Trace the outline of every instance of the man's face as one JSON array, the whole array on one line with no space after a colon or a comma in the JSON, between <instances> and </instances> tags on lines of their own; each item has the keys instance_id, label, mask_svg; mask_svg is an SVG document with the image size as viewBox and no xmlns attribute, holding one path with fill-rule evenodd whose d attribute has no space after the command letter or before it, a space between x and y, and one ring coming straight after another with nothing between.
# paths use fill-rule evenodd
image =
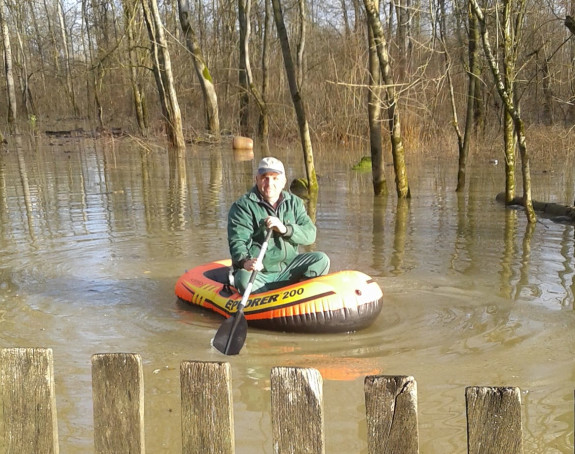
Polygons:
<instances>
[{"instance_id":1,"label":"man's face","mask_svg":"<svg viewBox=\"0 0 575 454\"><path fill-rule=\"evenodd\" d=\"M275 203L278 199L286 183L286 179L284 174L272 172L265 173L256 175L256 184L259 191L267 202L271 203Z\"/></svg>"}]
</instances>

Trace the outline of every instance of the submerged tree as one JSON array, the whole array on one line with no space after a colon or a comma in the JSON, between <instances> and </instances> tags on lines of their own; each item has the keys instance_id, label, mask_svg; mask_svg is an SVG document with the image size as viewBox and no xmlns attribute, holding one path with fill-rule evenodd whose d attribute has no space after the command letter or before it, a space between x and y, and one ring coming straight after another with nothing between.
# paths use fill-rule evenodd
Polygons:
<instances>
[{"instance_id":1,"label":"submerged tree","mask_svg":"<svg viewBox=\"0 0 575 454\"><path fill-rule=\"evenodd\" d=\"M251 0L238 0L238 12L240 35L240 54L239 69L239 81L242 92L240 98L240 126L242 135L249 135L249 95L252 94L257 103L261 117L267 117L267 107L265 102L254 82L251 67L250 59L249 44L251 33L250 19L251 11Z\"/></svg>"},{"instance_id":2,"label":"submerged tree","mask_svg":"<svg viewBox=\"0 0 575 454\"><path fill-rule=\"evenodd\" d=\"M479 22L483 47L486 56L494 79L497 91L503 103L505 111L511 117L522 162L523 190L523 201L528 221L532 223L536 222L536 216L533 207L531 191L530 161L526 143L525 125L514 100L501 74L497 60L492 50L487 27L485 16L482 9L477 2L477 0L470 0L472 6L475 14ZM505 52L508 56L515 50L508 47L512 45L513 41L510 35L512 29L504 29L504 42ZM512 0L505 0L505 8L511 8L512 4ZM510 61L506 61L506 66L510 65ZM506 201L508 201L506 193Z\"/></svg>"},{"instance_id":3,"label":"submerged tree","mask_svg":"<svg viewBox=\"0 0 575 454\"><path fill-rule=\"evenodd\" d=\"M211 74L208 68L201 48L191 23L191 14L188 8L184 4L184 0L178 0L180 22L186 41L187 48L191 52L194 66L202 91L204 102L206 125L208 132L219 137L220 133L220 127L217 95Z\"/></svg>"},{"instance_id":4,"label":"submerged tree","mask_svg":"<svg viewBox=\"0 0 575 454\"><path fill-rule=\"evenodd\" d=\"M564 24L566 26L573 36L570 38L573 40L575 36L575 18L572 16L575 15L575 1L571 1L571 12L570 10L571 15L567 15L565 19ZM573 122L575 119L575 96L572 96L569 105L569 116ZM572 55L571 62L572 60L572 66L575 61L575 55ZM573 86L575 84L575 79L569 83ZM573 73L573 68L570 72ZM575 54L573 51L572 54Z\"/></svg>"},{"instance_id":5,"label":"submerged tree","mask_svg":"<svg viewBox=\"0 0 575 454\"><path fill-rule=\"evenodd\" d=\"M478 86L477 81L479 79L478 58L478 50L477 46L479 39L479 35L477 25L477 20L469 4L467 9L468 23L469 28L468 33L468 58L469 66L467 72L468 75L467 80L468 81L466 102L467 104L464 129L462 133L459 125L455 92L454 84L452 76L452 62L450 50L447 44L448 35L447 26L447 9L445 4L445 0L440 0L439 7L440 12L439 19L439 29L445 64L445 70L448 86L453 119L453 126L457 136L458 150L458 168L456 192L463 191L466 183L467 167L467 161L469 153L475 107L477 103L476 90Z\"/></svg>"},{"instance_id":6,"label":"submerged tree","mask_svg":"<svg viewBox=\"0 0 575 454\"><path fill-rule=\"evenodd\" d=\"M146 113L147 112L144 93L138 72L138 55L135 36L136 10L137 5L136 0L123 0L125 32L127 38L130 81L132 88L133 99L138 127L142 136L146 137L148 130L148 121Z\"/></svg>"},{"instance_id":7,"label":"submerged tree","mask_svg":"<svg viewBox=\"0 0 575 454\"><path fill-rule=\"evenodd\" d=\"M2 33L2 37L4 50L4 72L6 77L6 81L8 105L8 123L13 130L16 126L17 108L16 92L14 80L12 56L10 37L8 26L6 19L5 0L0 0L0 28Z\"/></svg>"},{"instance_id":8,"label":"submerged tree","mask_svg":"<svg viewBox=\"0 0 575 454\"><path fill-rule=\"evenodd\" d=\"M164 116L164 120L168 137L172 145L178 149L185 149L185 142L182 127L182 118L174 86L174 81L171 66L171 61L167 43L156 0L141 0L146 24L150 40L153 69L161 105Z\"/></svg>"},{"instance_id":9,"label":"submerged tree","mask_svg":"<svg viewBox=\"0 0 575 454\"><path fill-rule=\"evenodd\" d=\"M271 28L271 23L270 0L264 0L264 13L263 30L262 43L261 66L262 77L261 90L261 97L267 107L266 96L266 95L269 84L269 59L268 55L269 49L269 36ZM267 108L263 111L260 111L258 126L258 134L261 140L266 143L269 135L269 113Z\"/></svg>"},{"instance_id":10,"label":"submerged tree","mask_svg":"<svg viewBox=\"0 0 575 454\"><path fill-rule=\"evenodd\" d=\"M317 195L318 189L317 176L315 171L312 146L308 122L306 116L304 103L297 80L296 72L291 53L287 31L285 25L282 8L279 0L272 0L275 21L278 35L280 40L286 73L297 118L303 150L306 173L308 188L308 193L312 196Z\"/></svg>"},{"instance_id":11,"label":"submerged tree","mask_svg":"<svg viewBox=\"0 0 575 454\"><path fill-rule=\"evenodd\" d=\"M395 84L391 72L390 58L387 49L387 43L383 31L383 29L374 0L364 0L369 26L372 31L378 58L385 91L391 144L394 167L396 179L396 190L399 198L411 198L408 182L405 161L403 141L400 122L400 118L398 104L398 96L395 88Z\"/></svg>"},{"instance_id":12,"label":"submerged tree","mask_svg":"<svg viewBox=\"0 0 575 454\"><path fill-rule=\"evenodd\" d=\"M75 116L79 116L79 110L76 101L75 93L72 75L72 71L70 66L71 62L68 37L67 28L62 5L60 0L56 0L56 4L62 42L62 48L64 55L65 76L66 82L66 88Z\"/></svg>"},{"instance_id":13,"label":"submerged tree","mask_svg":"<svg viewBox=\"0 0 575 454\"><path fill-rule=\"evenodd\" d=\"M374 193L377 196L388 194L384 168L384 163L382 141L381 114L381 95L380 82L381 80L380 69L376 46L372 28L368 26L368 40L369 44L368 65L369 72L368 105L368 109L370 140L370 145L372 168L372 178ZM375 0L377 8L380 0Z\"/></svg>"},{"instance_id":14,"label":"submerged tree","mask_svg":"<svg viewBox=\"0 0 575 454\"><path fill-rule=\"evenodd\" d=\"M516 95L516 85L515 81L517 74L516 66L517 56L521 34L521 26L523 22L525 12L526 4L524 0L517 1L517 10L515 18L513 18L514 1L510 0L504 0L503 5L503 23L501 28L503 33L503 61L505 90L513 103L518 108L518 103ZM515 171L516 167L515 162L517 135L515 124L511 113L508 109L504 109L504 138L505 160L506 184L506 202L511 201L515 195Z\"/></svg>"}]
</instances>

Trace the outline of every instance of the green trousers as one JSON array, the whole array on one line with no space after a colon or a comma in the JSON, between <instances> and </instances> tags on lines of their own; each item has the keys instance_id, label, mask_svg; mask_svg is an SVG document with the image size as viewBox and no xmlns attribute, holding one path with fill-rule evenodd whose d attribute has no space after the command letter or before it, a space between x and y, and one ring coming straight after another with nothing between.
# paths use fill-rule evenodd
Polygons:
<instances>
[{"instance_id":1,"label":"green trousers","mask_svg":"<svg viewBox=\"0 0 575 454\"><path fill-rule=\"evenodd\" d=\"M283 287L297 282L326 274L329 272L330 262L329 258L324 252L305 252L297 255L292 262L288 264L284 270L277 272L273 272L259 271L253 283L251 293L259 293ZM242 269L234 272L234 285L242 295L243 294L253 272Z\"/></svg>"}]
</instances>

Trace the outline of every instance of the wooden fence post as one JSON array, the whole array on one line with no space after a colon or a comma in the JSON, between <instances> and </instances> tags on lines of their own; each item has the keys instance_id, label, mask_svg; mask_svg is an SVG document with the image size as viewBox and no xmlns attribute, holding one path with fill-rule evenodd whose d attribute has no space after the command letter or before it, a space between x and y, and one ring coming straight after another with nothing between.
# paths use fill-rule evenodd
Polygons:
<instances>
[{"instance_id":1,"label":"wooden fence post","mask_svg":"<svg viewBox=\"0 0 575 454\"><path fill-rule=\"evenodd\" d=\"M271 387L272 429L274 450L275 454L293 453L324 454L325 445L323 413L323 382L319 371L309 368L274 367L271 372Z\"/></svg>"},{"instance_id":2,"label":"wooden fence post","mask_svg":"<svg viewBox=\"0 0 575 454\"><path fill-rule=\"evenodd\" d=\"M182 420L182 454L233 454L235 449L234 434L233 406L231 382L231 371L229 363L182 361L180 368Z\"/></svg>"},{"instance_id":3,"label":"wooden fence post","mask_svg":"<svg viewBox=\"0 0 575 454\"><path fill-rule=\"evenodd\" d=\"M516 387L466 387L466 394L468 449L468 454L497 454L501 453L512 454L523 454L522 440L521 407L520 390Z\"/></svg>"},{"instance_id":4,"label":"wooden fence post","mask_svg":"<svg viewBox=\"0 0 575 454\"><path fill-rule=\"evenodd\" d=\"M408 454L418 454L419 448L417 405L417 384L412 376L365 376L364 386L368 435L368 454L374 454L378 453L385 454L397 453Z\"/></svg>"},{"instance_id":5,"label":"wooden fence post","mask_svg":"<svg viewBox=\"0 0 575 454\"><path fill-rule=\"evenodd\" d=\"M109 353L92 355L92 379L95 453L100 454L143 454L145 450L144 417L144 390L142 364L140 355L125 353Z\"/></svg>"},{"instance_id":6,"label":"wooden fence post","mask_svg":"<svg viewBox=\"0 0 575 454\"><path fill-rule=\"evenodd\" d=\"M0 446L4 442L6 449L6 454L40 453L59 454L58 437L52 350L40 348L8 348L0 350L0 420L1 427L0 436Z\"/></svg>"}]
</instances>

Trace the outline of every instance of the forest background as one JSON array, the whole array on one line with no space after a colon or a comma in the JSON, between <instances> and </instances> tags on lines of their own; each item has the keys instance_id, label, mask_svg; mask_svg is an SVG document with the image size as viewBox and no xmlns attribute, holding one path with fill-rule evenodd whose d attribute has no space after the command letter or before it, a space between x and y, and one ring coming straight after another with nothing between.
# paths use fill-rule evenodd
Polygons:
<instances>
[{"instance_id":1,"label":"forest background","mask_svg":"<svg viewBox=\"0 0 575 454\"><path fill-rule=\"evenodd\" d=\"M4 54L3 81L9 102L0 104L3 131L53 129L77 119L85 119L98 131L121 130L136 137L161 138L172 120L165 102L168 89L155 65L169 65L174 98L180 111L185 141L219 140L222 135L243 135L281 141L298 141L298 125L276 25L272 5L280 0L162 0L77 0L0 0L0 21ZM456 154L459 124L471 123L473 149L504 149L505 108L484 52L478 52L474 70L470 72L470 56L481 47L471 0L396 0L377 4L401 117L402 137L407 152ZM366 8L373 0L281 0L281 6L297 74L298 97L303 101L313 143L368 147L370 139L369 103L380 102L384 113L390 102L381 90L375 99L369 64L370 46ZM532 153L563 155L572 151L572 128L575 123L575 42L571 15L575 15L575 1L512 0L480 2L496 63L502 65L502 81L513 87L512 98L526 126ZM217 102L217 129L207 105L206 83L210 84ZM382 114L378 121L390 130L388 120ZM391 136L382 133L384 149Z\"/></svg>"}]
</instances>

